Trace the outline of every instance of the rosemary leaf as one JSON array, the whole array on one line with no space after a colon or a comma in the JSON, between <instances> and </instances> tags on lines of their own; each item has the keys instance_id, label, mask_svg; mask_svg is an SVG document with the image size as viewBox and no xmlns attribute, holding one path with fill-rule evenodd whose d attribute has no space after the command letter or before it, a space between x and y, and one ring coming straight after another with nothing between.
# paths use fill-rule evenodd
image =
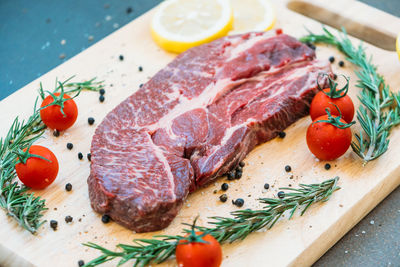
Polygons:
<instances>
[{"instance_id":1,"label":"rosemary leaf","mask_svg":"<svg viewBox=\"0 0 400 267\"><path fill-rule=\"evenodd\" d=\"M357 118L360 123L362 130L357 134L355 134L356 140L352 142L352 149L364 162L364 164L379 157L387 151L389 143L389 136L391 128L400 124L399 93L395 93L391 92L382 75L377 73L377 66L372 63L372 57L367 57L365 50L362 44L356 47L352 43L348 37L345 28L336 36L323 26L323 34L315 34L309 31L309 35L300 38L301 42L322 43L333 45L340 51L346 55L348 61L359 67L355 73L359 79L356 86L362 89L358 97L361 104L357 112Z\"/></svg>"},{"instance_id":2,"label":"rosemary leaf","mask_svg":"<svg viewBox=\"0 0 400 267\"><path fill-rule=\"evenodd\" d=\"M194 223L190 224L184 223L187 227L194 227L199 231L208 233L215 237L221 243L232 242L245 239L250 234L265 228L270 229L286 211L291 211L289 221L296 209L302 209L301 216L314 203L327 201L333 193L341 188L336 184L340 178L336 177L318 184L300 184L300 188L296 189L292 188L280 188L286 190L284 199L260 198L259 202L265 205L263 209L257 210L247 209L230 212L232 217L211 217L209 223L211 227L194 226ZM145 266L151 263L157 264L163 262L173 255L180 240L185 237L181 235L164 235L160 236L156 236L152 239L134 239L132 245L124 244L119 244L117 247L122 251L118 252L109 250L92 242L86 243L82 245L98 250L103 254L84 265L86 267L91 267L96 266L111 260L120 258L118 265L125 263L130 260L135 260L133 266ZM192 230L190 228L186 228L182 231L189 234Z\"/></svg>"}]
</instances>

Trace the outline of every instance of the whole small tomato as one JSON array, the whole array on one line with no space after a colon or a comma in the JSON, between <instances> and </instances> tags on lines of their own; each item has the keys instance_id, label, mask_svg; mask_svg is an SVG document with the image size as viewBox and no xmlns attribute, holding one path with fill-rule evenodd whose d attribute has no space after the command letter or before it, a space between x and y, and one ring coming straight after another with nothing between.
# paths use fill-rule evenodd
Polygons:
<instances>
[{"instance_id":1,"label":"whole small tomato","mask_svg":"<svg viewBox=\"0 0 400 267\"><path fill-rule=\"evenodd\" d=\"M337 89L338 84L330 79L328 75L329 87L330 88L326 88L317 93L313 99L310 106L310 114L312 121L313 121L319 117L326 114L325 110L328 108L331 110L332 114L338 116L340 115L335 106L336 106L340 109L342 117L347 123L351 122L354 116L354 105L352 100L347 94L349 83L348 78L345 77L346 81L346 85L341 89Z\"/></svg>"},{"instance_id":2,"label":"whole small tomato","mask_svg":"<svg viewBox=\"0 0 400 267\"><path fill-rule=\"evenodd\" d=\"M196 232L194 236L192 234L185 239L181 240L180 241L176 248L176 260L179 267L219 267L222 261L222 251L221 247L219 243L212 235L201 232ZM197 239L198 241L194 241Z\"/></svg>"},{"instance_id":3,"label":"whole small tomato","mask_svg":"<svg viewBox=\"0 0 400 267\"><path fill-rule=\"evenodd\" d=\"M20 154L18 158L20 162L15 165L15 168L17 175L23 184L33 189L43 189L50 185L54 181L57 176L59 168L58 160L52 151L45 147L37 145L32 145L27 152L27 149L24 149L23 153Z\"/></svg>"},{"instance_id":4,"label":"whole small tomato","mask_svg":"<svg viewBox=\"0 0 400 267\"><path fill-rule=\"evenodd\" d=\"M323 160L333 160L338 158L344 154L348 149L351 145L352 135L351 131L349 127L355 123L347 124L344 120L339 117L329 114L318 117L310 126L309 125L306 136L307 144L309 149L318 159Z\"/></svg>"},{"instance_id":5,"label":"whole small tomato","mask_svg":"<svg viewBox=\"0 0 400 267\"><path fill-rule=\"evenodd\" d=\"M62 98L60 93L55 93L54 95L56 99L51 95L48 95L43 101L41 105L40 115L42 120L45 125L52 129L55 129L61 131L65 130L71 127L75 122L77 118L78 114L78 110L77 106L75 102L68 94L62 93Z\"/></svg>"}]
</instances>

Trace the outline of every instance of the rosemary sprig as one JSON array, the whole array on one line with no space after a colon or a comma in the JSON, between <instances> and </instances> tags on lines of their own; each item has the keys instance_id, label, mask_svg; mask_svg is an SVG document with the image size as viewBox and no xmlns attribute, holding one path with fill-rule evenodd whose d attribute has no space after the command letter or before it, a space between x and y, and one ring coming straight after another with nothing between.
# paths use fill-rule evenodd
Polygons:
<instances>
[{"instance_id":1,"label":"rosemary sprig","mask_svg":"<svg viewBox=\"0 0 400 267\"><path fill-rule=\"evenodd\" d=\"M362 89L358 97L361 103L357 111L357 118L360 123L362 130L357 134L355 134L356 141L352 143L353 151L364 160L364 164L379 157L387 151L389 143L389 134L392 127L400 124L400 94L391 92L382 75L377 73L377 66L372 63L372 57L366 57L365 49L361 43L358 47L353 46L344 28L338 36L334 35L323 26L323 34L315 34L311 32L306 36L299 39L303 42L320 43L330 44L334 46L346 55L348 61L359 67L359 70L355 72L359 79L356 86Z\"/></svg>"},{"instance_id":2,"label":"rosemary sprig","mask_svg":"<svg viewBox=\"0 0 400 267\"><path fill-rule=\"evenodd\" d=\"M301 215L314 203L327 201L335 190L341 189L337 185L339 178L337 177L318 184L300 184L300 188L296 189L292 188L280 188L286 190L284 199L264 198L259 198L260 203L265 204L264 208L260 210L245 209L231 212L232 217L211 217L212 221L208 222L213 226L207 227L196 226L196 229L213 235L220 243L233 242L237 240L243 240L251 233L265 228L270 229L282 217L285 212L289 212L289 221L297 210L302 208ZM174 254L177 244L185 237L181 235L162 235L156 236L152 239L134 239L134 245L120 244L116 247L121 248L121 252L112 251L89 241L84 245L98 250L103 254L84 265L88 267L96 266L111 260L118 258L120 259L118 266L123 264L130 260L135 260L134 266L144 266L151 263L157 264L166 260ZM190 227L183 230L184 233L191 233L193 224L183 224Z\"/></svg>"},{"instance_id":3,"label":"rosemary sprig","mask_svg":"<svg viewBox=\"0 0 400 267\"><path fill-rule=\"evenodd\" d=\"M0 139L0 207L6 211L7 215L13 218L24 228L33 234L44 223L41 219L46 208L44 199L37 197L32 193L27 192L28 188L20 184L16 178L15 166L18 158L22 150L29 147L42 136L46 127L41 120L38 105L38 97L34 106L33 113L26 121L22 121L17 117L13 122L6 136ZM79 92L82 90L87 90L98 91L103 87L102 82L98 82L94 79L80 83L70 83L71 78L61 83L57 82L53 94L59 90L63 86L71 89L65 92ZM45 96L42 85L40 83L39 95L43 100Z\"/></svg>"}]
</instances>

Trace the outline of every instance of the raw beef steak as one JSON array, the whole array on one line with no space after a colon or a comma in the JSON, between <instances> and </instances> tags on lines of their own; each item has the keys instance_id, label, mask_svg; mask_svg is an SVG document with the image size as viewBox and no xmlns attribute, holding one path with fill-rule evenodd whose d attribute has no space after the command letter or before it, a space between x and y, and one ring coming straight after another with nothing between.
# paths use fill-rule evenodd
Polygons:
<instances>
[{"instance_id":1,"label":"raw beef steak","mask_svg":"<svg viewBox=\"0 0 400 267\"><path fill-rule=\"evenodd\" d=\"M91 205L96 212L108 214L115 221L137 232L155 231L167 227L177 214L188 193L233 169L256 146L273 138L288 126L308 113L309 104L317 89L317 77L320 72L330 72L329 62L316 60L314 51L294 38L284 34L277 35L272 32L263 32L224 37L213 42L193 48L181 54L157 74L138 91L120 104L108 114L96 130L91 147L91 172L88 180Z\"/></svg>"}]
</instances>

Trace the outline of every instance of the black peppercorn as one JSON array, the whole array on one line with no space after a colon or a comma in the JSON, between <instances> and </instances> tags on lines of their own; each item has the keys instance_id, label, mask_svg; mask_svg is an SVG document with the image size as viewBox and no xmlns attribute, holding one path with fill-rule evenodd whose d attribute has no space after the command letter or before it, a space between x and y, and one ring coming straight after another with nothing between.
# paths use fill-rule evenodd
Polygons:
<instances>
[{"instance_id":1,"label":"black peppercorn","mask_svg":"<svg viewBox=\"0 0 400 267\"><path fill-rule=\"evenodd\" d=\"M242 160L240 163L239 161L239 166L243 168L245 165L245 164Z\"/></svg>"},{"instance_id":2,"label":"black peppercorn","mask_svg":"<svg viewBox=\"0 0 400 267\"><path fill-rule=\"evenodd\" d=\"M264 184L264 189L269 189L270 185L267 183Z\"/></svg>"},{"instance_id":3,"label":"black peppercorn","mask_svg":"<svg viewBox=\"0 0 400 267\"><path fill-rule=\"evenodd\" d=\"M105 89L103 88L102 87L99 91L100 95L104 95L105 93Z\"/></svg>"},{"instance_id":4,"label":"black peppercorn","mask_svg":"<svg viewBox=\"0 0 400 267\"><path fill-rule=\"evenodd\" d=\"M316 46L313 44L309 42L307 42L306 45L310 48L314 50L316 49Z\"/></svg>"},{"instance_id":5,"label":"black peppercorn","mask_svg":"<svg viewBox=\"0 0 400 267\"><path fill-rule=\"evenodd\" d=\"M141 88L143 85L144 84L140 84L139 87Z\"/></svg>"},{"instance_id":6,"label":"black peppercorn","mask_svg":"<svg viewBox=\"0 0 400 267\"><path fill-rule=\"evenodd\" d=\"M104 214L101 219L104 224L105 222L105 224L110 222L110 218L111 219L109 215L105 214Z\"/></svg>"},{"instance_id":7,"label":"black peppercorn","mask_svg":"<svg viewBox=\"0 0 400 267\"><path fill-rule=\"evenodd\" d=\"M237 166L236 168L236 172L242 172L243 170L243 168L241 166Z\"/></svg>"},{"instance_id":8,"label":"black peppercorn","mask_svg":"<svg viewBox=\"0 0 400 267\"><path fill-rule=\"evenodd\" d=\"M284 198L285 197L285 193L283 191L279 191L278 194L277 194L279 198Z\"/></svg>"},{"instance_id":9,"label":"black peppercorn","mask_svg":"<svg viewBox=\"0 0 400 267\"><path fill-rule=\"evenodd\" d=\"M132 7L128 7L126 10L126 13L129 14L133 11Z\"/></svg>"},{"instance_id":10,"label":"black peppercorn","mask_svg":"<svg viewBox=\"0 0 400 267\"><path fill-rule=\"evenodd\" d=\"M143 67L141 66L139 66L138 69L141 73L143 71Z\"/></svg>"},{"instance_id":11,"label":"black peppercorn","mask_svg":"<svg viewBox=\"0 0 400 267\"><path fill-rule=\"evenodd\" d=\"M91 161L91 153L88 153L87 156L88 161Z\"/></svg>"},{"instance_id":12,"label":"black peppercorn","mask_svg":"<svg viewBox=\"0 0 400 267\"><path fill-rule=\"evenodd\" d=\"M235 173L233 172L229 172L227 175L228 180L234 180L235 178Z\"/></svg>"},{"instance_id":13,"label":"black peppercorn","mask_svg":"<svg viewBox=\"0 0 400 267\"><path fill-rule=\"evenodd\" d=\"M58 223L56 220L50 220L50 227L55 231L57 229Z\"/></svg>"},{"instance_id":14,"label":"black peppercorn","mask_svg":"<svg viewBox=\"0 0 400 267\"><path fill-rule=\"evenodd\" d=\"M89 117L88 119L88 123L89 125L93 125L95 121L96 120L92 117Z\"/></svg>"},{"instance_id":15,"label":"black peppercorn","mask_svg":"<svg viewBox=\"0 0 400 267\"><path fill-rule=\"evenodd\" d=\"M331 168L331 165L328 163L326 163L324 167L327 171L328 170Z\"/></svg>"},{"instance_id":16,"label":"black peppercorn","mask_svg":"<svg viewBox=\"0 0 400 267\"><path fill-rule=\"evenodd\" d=\"M104 102L105 98L104 95L100 95L99 98L99 100L101 103Z\"/></svg>"},{"instance_id":17,"label":"black peppercorn","mask_svg":"<svg viewBox=\"0 0 400 267\"><path fill-rule=\"evenodd\" d=\"M81 160L83 159L83 155L80 151L78 154L78 159Z\"/></svg>"},{"instance_id":18,"label":"black peppercorn","mask_svg":"<svg viewBox=\"0 0 400 267\"><path fill-rule=\"evenodd\" d=\"M286 133L282 131L278 133L279 138L285 138L286 134Z\"/></svg>"},{"instance_id":19,"label":"black peppercorn","mask_svg":"<svg viewBox=\"0 0 400 267\"><path fill-rule=\"evenodd\" d=\"M221 202L226 202L228 198L226 194L222 194L219 198Z\"/></svg>"},{"instance_id":20,"label":"black peppercorn","mask_svg":"<svg viewBox=\"0 0 400 267\"><path fill-rule=\"evenodd\" d=\"M236 179L240 179L242 176L242 172L241 171L237 171L235 177Z\"/></svg>"},{"instance_id":21,"label":"black peppercorn","mask_svg":"<svg viewBox=\"0 0 400 267\"><path fill-rule=\"evenodd\" d=\"M285 167L285 171L288 172L290 172L292 170L291 167L292 166L286 165Z\"/></svg>"},{"instance_id":22,"label":"black peppercorn","mask_svg":"<svg viewBox=\"0 0 400 267\"><path fill-rule=\"evenodd\" d=\"M330 55L329 60L332 64L335 60L336 59L332 56L331 57Z\"/></svg>"},{"instance_id":23,"label":"black peppercorn","mask_svg":"<svg viewBox=\"0 0 400 267\"><path fill-rule=\"evenodd\" d=\"M68 214L65 218L65 222L68 223L72 222L73 221L73 217L72 217L69 215Z\"/></svg>"},{"instance_id":24,"label":"black peppercorn","mask_svg":"<svg viewBox=\"0 0 400 267\"><path fill-rule=\"evenodd\" d=\"M228 190L229 186L227 183L223 183L221 186L221 190L225 191Z\"/></svg>"},{"instance_id":25,"label":"black peppercorn","mask_svg":"<svg viewBox=\"0 0 400 267\"><path fill-rule=\"evenodd\" d=\"M340 67L344 67L344 61L339 61L338 64Z\"/></svg>"},{"instance_id":26,"label":"black peppercorn","mask_svg":"<svg viewBox=\"0 0 400 267\"><path fill-rule=\"evenodd\" d=\"M337 78L337 74L333 74L333 80L336 80Z\"/></svg>"},{"instance_id":27,"label":"black peppercorn","mask_svg":"<svg viewBox=\"0 0 400 267\"><path fill-rule=\"evenodd\" d=\"M244 200L241 198L239 198L234 201L232 201L233 204L239 207L242 207L244 204Z\"/></svg>"},{"instance_id":28,"label":"black peppercorn","mask_svg":"<svg viewBox=\"0 0 400 267\"><path fill-rule=\"evenodd\" d=\"M53 136L58 137L59 137L60 133L60 131L56 129L56 130L53 131Z\"/></svg>"},{"instance_id":29,"label":"black peppercorn","mask_svg":"<svg viewBox=\"0 0 400 267\"><path fill-rule=\"evenodd\" d=\"M78 262L78 266L81 267L85 265L85 262L83 260L79 260Z\"/></svg>"},{"instance_id":30,"label":"black peppercorn","mask_svg":"<svg viewBox=\"0 0 400 267\"><path fill-rule=\"evenodd\" d=\"M71 143L67 143L66 148L67 146L67 149L71 150L73 148L73 144Z\"/></svg>"},{"instance_id":31,"label":"black peppercorn","mask_svg":"<svg viewBox=\"0 0 400 267\"><path fill-rule=\"evenodd\" d=\"M124 60L124 56L122 55L120 55L119 58L120 61L123 61Z\"/></svg>"},{"instance_id":32,"label":"black peppercorn","mask_svg":"<svg viewBox=\"0 0 400 267\"><path fill-rule=\"evenodd\" d=\"M72 189L72 184L71 183L67 183L65 186L65 190L67 191L71 191Z\"/></svg>"}]
</instances>

